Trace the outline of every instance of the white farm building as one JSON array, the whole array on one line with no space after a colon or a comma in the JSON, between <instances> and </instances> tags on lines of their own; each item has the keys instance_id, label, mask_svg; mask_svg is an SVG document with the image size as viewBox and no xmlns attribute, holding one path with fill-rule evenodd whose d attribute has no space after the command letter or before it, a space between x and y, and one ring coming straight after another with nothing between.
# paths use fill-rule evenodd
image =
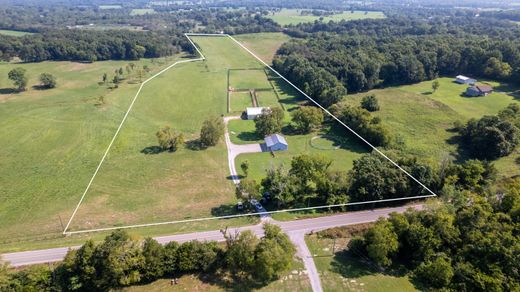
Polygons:
<instances>
[{"instance_id":1,"label":"white farm building","mask_svg":"<svg viewBox=\"0 0 520 292\"><path fill-rule=\"evenodd\" d=\"M248 107L247 109L246 107L246 111L247 119L250 120L254 120L257 116L261 115L263 110L265 109L269 109L269 107Z\"/></svg>"},{"instance_id":2,"label":"white farm building","mask_svg":"<svg viewBox=\"0 0 520 292\"><path fill-rule=\"evenodd\" d=\"M465 84L474 85L477 81L478 80L474 79L461 75L460 75L456 77L455 82L461 84Z\"/></svg>"}]
</instances>

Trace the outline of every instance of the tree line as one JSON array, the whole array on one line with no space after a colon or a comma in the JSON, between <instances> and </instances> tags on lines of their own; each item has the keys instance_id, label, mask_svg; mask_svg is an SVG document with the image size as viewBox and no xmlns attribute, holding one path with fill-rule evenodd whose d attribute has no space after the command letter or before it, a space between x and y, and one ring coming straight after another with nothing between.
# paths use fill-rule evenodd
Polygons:
<instances>
[{"instance_id":1,"label":"tree line","mask_svg":"<svg viewBox=\"0 0 520 292\"><path fill-rule=\"evenodd\" d=\"M435 17L430 20L400 16L378 20L301 24L289 29L287 33L302 38L286 43L278 50L276 58L273 63L276 70L283 74L307 93L316 98L327 107L347 92L357 92L383 86L415 83L445 75L451 76L462 74L518 83L520 75L520 28L511 23L489 19L477 19L466 17ZM332 90L336 91L333 99L325 97Z\"/></svg>"},{"instance_id":2,"label":"tree line","mask_svg":"<svg viewBox=\"0 0 520 292\"><path fill-rule=\"evenodd\" d=\"M18 37L13 37L0 35L0 50L2 58L6 60L17 57L26 62L37 62L51 60L85 61L89 62L105 60L137 60L144 57L149 58L155 58L170 55L184 50L189 51L193 50L187 39L179 33L163 34L148 32L106 31L55 30L28 36Z\"/></svg>"},{"instance_id":3,"label":"tree line","mask_svg":"<svg viewBox=\"0 0 520 292\"><path fill-rule=\"evenodd\" d=\"M5 265L0 266L0 291L107 291L133 285L149 283L161 278L179 277L185 274L211 274L214 278L232 279L231 283L262 286L277 279L291 267L295 250L287 235L282 232L278 225L264 224L265 237L257 238L250 230L232 234L222 229L225 239L225 244L220 244L214 241L192 241L183 243L171 242L163 246L151 238L140 240L121 230L115 231L99 243L89 240L77 250L69 250L64 260L55 267L43 266L34 266L20 270L14 270Z\"/></svg>"}]
</instances>

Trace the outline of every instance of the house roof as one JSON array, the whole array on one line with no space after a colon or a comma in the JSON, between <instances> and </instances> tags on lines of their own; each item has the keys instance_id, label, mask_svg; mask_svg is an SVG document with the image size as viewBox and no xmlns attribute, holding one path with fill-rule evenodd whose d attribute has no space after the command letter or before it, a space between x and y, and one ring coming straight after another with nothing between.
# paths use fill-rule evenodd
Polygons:
<instances>
[{"instance_id":1,"label":"house roof","mask_svg":"<svg viewBox=\"0 0 520 292\"><path fill-rule=\"evenodd\" d=\"M455 78L458 79L466 81L471 79L473 79L462 75L459 75Z\"/></svg>"},{"instance_id":2,"label":"house roof","mask_svg":"<svg viewBox=\"0 0 520 292\"><path fill-rule=\"evenodd\" d=\"M275 145L280 143L285 145L288 146L288 144L284 137L282 135L278 134L275 134L267 136L264 139L265 142L267 147L271 147Z\"/></svg>"},{"instance_id":3,"label":"house roof","mask_svg":"<svg viewBox=\"0 0 520 292\"><path fill-rule=\"evenodd\" d=\"M265 109L270 109L267 107L247 107L246 110L247 115L258 115L262 114L262 110Z\"/></svg>"},{"instance_id":4,"label":"house roof","mask_svg":"<svg viewBox=\"0 0 520 292\"><path fill-rule=\"evenodd\" d=\"M479 91L484 93L488 93L493 91L493 88L491 86L487 85L477 85L476 87Z\"/></svg>"}]
</instances>

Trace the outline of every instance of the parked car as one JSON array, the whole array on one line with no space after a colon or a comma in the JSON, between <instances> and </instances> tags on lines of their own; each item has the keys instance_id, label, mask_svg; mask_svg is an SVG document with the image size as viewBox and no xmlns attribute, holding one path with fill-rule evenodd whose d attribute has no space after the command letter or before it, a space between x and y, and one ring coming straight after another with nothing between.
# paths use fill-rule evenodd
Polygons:
<instances>
[{"instance_id":1,"label":"parked car","mask_svg":"<svg viewBox=\"0 0 520 292\"><path fill-rule=\"evenodd\" d=\"M242 211L244 208L243 203L240 201L239 201L236 206L236 207L238 211Z\"/></svg>"}]
</instances>

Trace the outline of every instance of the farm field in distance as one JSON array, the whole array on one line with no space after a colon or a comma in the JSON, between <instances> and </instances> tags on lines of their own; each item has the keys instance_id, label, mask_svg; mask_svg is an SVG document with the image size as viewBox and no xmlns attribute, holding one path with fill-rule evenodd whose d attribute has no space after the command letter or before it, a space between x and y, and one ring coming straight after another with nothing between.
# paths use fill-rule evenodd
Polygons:
<instances>
[{"instance_id":1,"label":"farm field in distance","mask_svg":"<svg viewBox=\"0 0 520 292\"><path fill-rule=\"evenodd\" d=\"M280 46L285 42L289 41L292 38L283 33L275 32L276 33L269 32L267 33L255 33L249 34L235 35L234 38L240 42L246 47L253 51L258 57L268 64L271 64L273 58Z\"/></svg>"},{"instance_id":2,"label":"farm field in distance","mask_svg":"<svg viewBox=\"0 0 520 292\"><path fill-rule=\"evenodd\" d=\"M0 34L4 35L13 36L19 37L20 36L30 35L34 33L20 31L10 30L0 30Z\"/></svg>"},{"instance_id":3,"label":"farm field in distance","mask_svg":"<svg viewBox=\"0 0 520 292\"><path fill-rule=\"evenodd\" d=\"M50 62L15 64L17 63L0 63L0 146L0 243L28 237L33 238L50 234L61 234L63 227L59 220L67 220L108 144L138 87L135 72L129 76L125 73L125 79L116 90L110 90L107 85L100 84L104 72L112 79L115 70L127 65L129 61L107 61L94 63ZM7 79L8 72L15 67L21 67L27 70L28 81L28 89L20 94L15 92L11 81ZM35 86L39 85L38 75L46 71L57 77L57 88L42 91ZM153 61L145 59L133 63L138 67L148 66L151 70L148 77L174 59Z\"/></svg>"},{"instance_id":4,"label":"farm field in distance","mask_svg":"<svg viewBox=\"0 0 520 292\"><path fill-rule=\"evenodd\" d=\"M279 11L267 16L266 17L271 19L281 25L295 25L301 23L313 22L317 20L320 20L321 16L307 15L301 15L302 10L298 9L288 9L284 8ZM328 16L324 16L322 21L326 23L330 21L352 20L369 19L376 19L385 18L384 12L374 11L345 11L340 13Z\"/></svg>"},{"instance_id":5,"label":"farm field in distance","mask_svg":"<svg viewBox=\"0 0 520 292\"><path fill-rule=\"evenodd\" d=\"M485 115L493 115L511 103L520 102L515 97L518 93L517 89L491 82L497 91L487 96L473 98L462 96L468 86L454 83L452 78L439 78L440 88L433 94L431 88L432 81L427 81L416 84L375 90L364 93L350 95L343 101L354 105L358 105L363 96L374 94L377 98L382 109L372 114L380 117L387 126L396 134L403 138L406 145L406 152L437 162L447 155L456 155L457 144L452 142L456 134L452 130L455 121L467 122L470 118L479 118ZM514 160L519 156L518 150L507 157L503 157L494 162L500 174L508 177L520 174L520 169ZM467 157L456 157L463 160Z\"/></svg>"}]
</instances>

